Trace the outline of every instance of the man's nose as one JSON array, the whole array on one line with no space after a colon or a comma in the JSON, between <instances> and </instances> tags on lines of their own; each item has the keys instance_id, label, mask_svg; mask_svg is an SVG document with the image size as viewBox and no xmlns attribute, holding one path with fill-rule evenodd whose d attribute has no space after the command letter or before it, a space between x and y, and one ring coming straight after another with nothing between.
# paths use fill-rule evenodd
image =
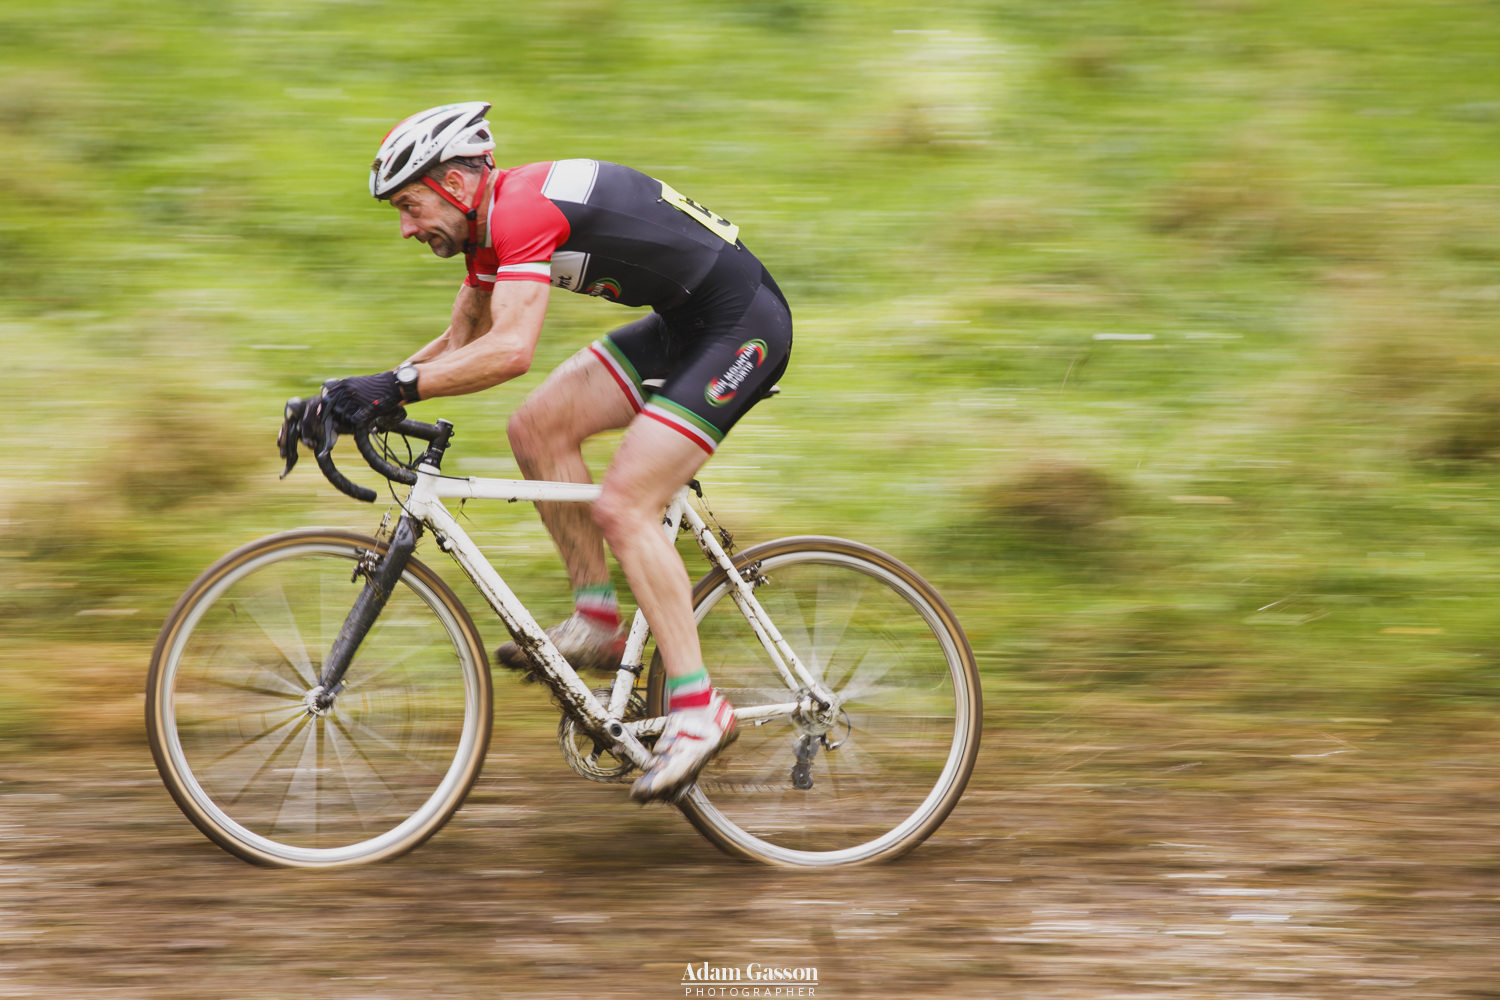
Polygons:
<instances>
[{"instance_id":1,"label":"man's nose","mask_svg":"<svg viewBox=\"0 0 1500 1000\"><path fill-rule=\"evenodd\" d=\"M400 220L401 234L403 238L409 238L420 232L419 228L409 219L403 215Z\"/></svg>"}]
</instances>

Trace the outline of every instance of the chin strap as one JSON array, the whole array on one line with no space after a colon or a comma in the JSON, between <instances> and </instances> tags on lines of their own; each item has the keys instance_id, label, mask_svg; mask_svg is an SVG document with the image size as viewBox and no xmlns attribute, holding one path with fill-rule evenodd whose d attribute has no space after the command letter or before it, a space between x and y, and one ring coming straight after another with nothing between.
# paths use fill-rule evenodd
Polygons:
<instances>
[{"instance_id":1,"label":"chin strap","mask_svg":"<svg viewBox=\"0 0 1500 1000\"><path fill-rule=\"evenodd\" d=\"M471 273L473 259L478 247L477 237L478 231L478 208L485 194L491 174L491 167L487 164L483 170L473 206L465 205L456 198L444 187L431 177L423 176L422 181L444 199L464 213L468 223L468 238L463 247L463 252L470 264Z\"/></svg>"}]
</instances>

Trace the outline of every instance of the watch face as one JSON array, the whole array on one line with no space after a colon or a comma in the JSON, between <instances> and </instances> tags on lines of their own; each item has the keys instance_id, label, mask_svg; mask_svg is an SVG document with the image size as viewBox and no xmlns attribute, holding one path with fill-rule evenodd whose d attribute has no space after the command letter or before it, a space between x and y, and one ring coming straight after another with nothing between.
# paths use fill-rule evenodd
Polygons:
<instances>
[{"instance_id":1,"label":"watch face","mask_svg":"<svg viewBox=\"0 0 1500 1000\"><path fill-rule=\"evenodd\" d=\"M418 374L414 365L406 364L397 369L396 374L398 382L405 384L411 384L416 382Z\"/></svg>"}]
</instances>

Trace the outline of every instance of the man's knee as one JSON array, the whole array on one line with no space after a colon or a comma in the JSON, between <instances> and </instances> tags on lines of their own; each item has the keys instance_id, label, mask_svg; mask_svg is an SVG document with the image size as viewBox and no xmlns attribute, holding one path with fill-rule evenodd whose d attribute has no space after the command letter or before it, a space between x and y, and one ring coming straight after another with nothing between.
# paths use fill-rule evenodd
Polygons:
<instances>
[{"instance_id":1,"label":"man's knee","mask_svg":"<svg viewBox=\"0 0 1500 1000\"><path fill-rule=\"evenodd\" d=\"M594 522L609 541L615 537L626 517L625 506L615 492L605 489L591 507Z\"/></svg>"},{"instance_id":2,"label":"man's knee","mask_svg":"<svg viewBox=\"0 0 1500 1000\"><path fill-rule=\"evenodd\" d=\"M561 418L569 409L540 394L533 392L507 422L507 432L513 451L533 454L579 443L568 433L569 428L566 420Z\"/></svg>"},{"instance_id":3,"label":"man's knee","mask_svg":"<svg viewBox=\"0 0 1500 1000\"><path fill-rule=\"evenodd\" d=\"M640 506L619 490L612 489L607 482L599 497L592 506L593 519L613 548L617 541L626 537L637 527L641 517Z\"/></svg>"},{"instance_id":4,"label":"man's knee","mask_svg":"<svg viewBox=\"0 0 1500 1000\"><path fill-rule=\"evenodd\" d=\"M537 439L537 432L536 421L527 404L523 403L521 407L511 415L507 423L507 434L513 451L518 453L530 449L525 447Z\"/></svg>"}]
</instances>

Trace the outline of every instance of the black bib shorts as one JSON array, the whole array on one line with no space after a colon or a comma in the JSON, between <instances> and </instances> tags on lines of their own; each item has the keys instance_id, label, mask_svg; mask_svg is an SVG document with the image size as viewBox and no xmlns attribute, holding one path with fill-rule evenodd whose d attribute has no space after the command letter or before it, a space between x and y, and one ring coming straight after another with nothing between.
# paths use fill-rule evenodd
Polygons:
<instances>
[{"instance_id":1,"label":"black bib shorts","mask_svg":"<svg viewBox=\"0 0 1500 1000\"><path fill-rule=\"evenodd\" d=\"M613 331L589 349L606 365L637 411L675 428L712 454L727 433L786 371L792 343L792 320L789 305L766 268L741 244L721 251L713 267L684 303L658 311ZM645 386L645 380L665 380L658 389Z\"/></svg>"}]
</instances>

